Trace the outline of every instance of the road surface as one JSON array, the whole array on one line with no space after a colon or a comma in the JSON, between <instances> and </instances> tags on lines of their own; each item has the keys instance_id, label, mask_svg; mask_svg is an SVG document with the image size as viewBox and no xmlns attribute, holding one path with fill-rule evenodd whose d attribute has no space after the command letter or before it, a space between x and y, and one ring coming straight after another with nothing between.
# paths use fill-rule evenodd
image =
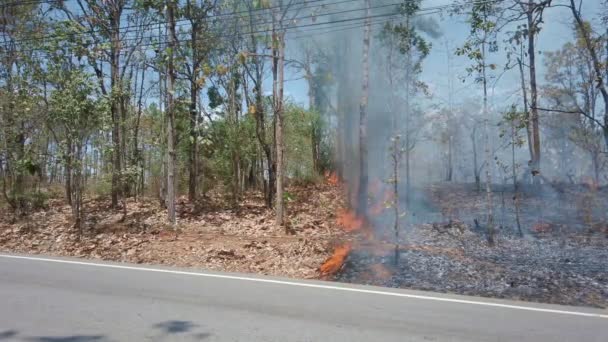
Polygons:
<instances>
[{"instance_id":1,"label":"road surface","mask_svg":"<svg viewBox=\"0 0 608 342\"><path fill-rule=\"evenodd\" d=\"M112 341L401 341L608 341L608 311L573 307L534 304L363 286L357 286L317 281L299 281L239 274L198 272L190 270L32 256L0 255L0 341L69 342Z\"/></svg>"}]
</instances>

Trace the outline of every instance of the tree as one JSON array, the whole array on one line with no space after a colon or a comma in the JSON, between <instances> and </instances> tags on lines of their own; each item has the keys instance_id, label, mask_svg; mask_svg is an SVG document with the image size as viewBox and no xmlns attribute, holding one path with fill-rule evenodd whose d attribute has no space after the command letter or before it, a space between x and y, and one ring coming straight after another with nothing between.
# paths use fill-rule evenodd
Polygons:
<instances>
[{"instance_id":1,"label":"tree","mask_svg":"<svg viewBox=\"0 0 608 342\"><path fill-rule=\"evenodd\" d=\"M497 43L495 39L496 29L496 23L490 19L490 16L496 9L492 3L475 3L471 5L468 21L471 27L471 33L468 39L463 46L455 51L459 55L465 55L475 63L469 69L469 73L476 73L476 82L481 83L483 92L484 143L486 187L487 215L486 227L488 234L488 243L493 246L495 233L494 224L493 204L492 191L492 174L491 170L492 160L489 132L489 121L490 113L488 109L488 69L495 69L496 65L488 63L487 58L487 53L497 51Z\"/></svg>"},{"instance_id":2,"label":"tree","mask_svg":"<svg viewBox=\"0 0 608 342\"><path fill-rule=\"evenodd\" d=\"M66 15L67 37L80 40L77 44L82 47L82 52L97 78L101 93L109 99L112 119L112 151L112 207L117 209L120 194L124 198L127 194L128 185L123 172L126 168L127 115L128 89L127 83L129 66L139 43L143 40L143 30L139 30L136 37L130 37L135 42L125 46L124 41L128 35L133 35L133 31L123 30L123 21L132 22L140 17L126 15L126 10L134 5L130 0L110 0L101 2L92 0L76 0L76 6L67 6L65 2L59 2L51 4ZM104 63L109 64L110 72L109 91L106 83L106 76Z\"/></svg>"},{"instance_id":3,"label":"tree","mask_svg":"<svg viewBox=\"0 0 608 342\"><path fill-rule=\"evenodd\" d=\"M167 30L169 38L168 49L167 78L167 93L166 97L167 101L167 197L168 222L173 225L176 225L175 199L175 190L176 182L175 178L176 166L176 152L175 148L176 140L176 115L175 92L176 74L174 60L177 47L176 24L175 20L176 0L167 0L166 6L167 12Z\"/></svg>"},{"instance_id":4,"label":"tree","mask_svg":"<svg viewBox=\"0 0 608 342\"><path fill-rule=\"evenodd\" d=\"M215 4L204 0L199 5L197 0L187 0L184 11L184 17L190 22L190 29L189 44L186 44L186 52L185 75L190 84L189 125L188 176L188 196L190 201L194 201L197 199L199 178L199 139L200 121L199 94L205 83L205 76L203 70L204 63L208 60L212 44L212 38L209 29L209 15L215 6Z\"/></svg>"},{"instance_id":5,"label":"tree","mask_svg":"<svg viewBox=\"0 0 608 342\"><path fill-rule=\"evenodd\" d=\"M40 171L41 167L31 148L34 144L26 144L27 140L32 140L37 130L35 117L39 115L44 119L44 112L37 112L38 102L41 96L38 88L32 86L36 72L40 69L35 65L40 65L37 54L33 55L27 51L35 46L36 41L30 38L45 26L38 21L35 15L38 4L27 3L20 6L2 6L2 21L0 21L0 35L2 44L0 50L0 135L2 139L2 153L0 157L0 168L3 176L2 190L3 196L13 210L21 210L20 199L26 190L26 177Z\"/></svg>"},{"instance_id":6,"label":"tree","mask_svg":"<svg viewBox=\"0 0 608 342\"><path fill-rule=\"evenodd\" d=\"M600 94L596 85L595 73L592 60L577 31L576 37L576 43L566 43L560 50L547 53L545 61L547 69L546 78L548 83L545 87L544 94L548 101L548 108L542 108L556 118L552 122L552 129L558 139L568 139L588 153L592 164L595 182L600 182L600 173L603 166L603 153L606 147L602 137L605 125L597 114L598 110L598 98ZM565 155L562 159L569 157Z\"/></svg>"},{"instance_id":7,"label":"tree","mask_svg":"<svg viewBox=\"0 0 608 342\"><path fill-rule=\"evenodd\" d=\"M514 104L503 116L503 120L500 124L505 124L509 127L502 127L500 135L508 137L511 150L511 161L510 165L513 190L513 198L512 196L515 212L516 224L519 236L523 238L523 231L521 226L520 211L520 202L519 183L517 175L520 166L516 161L516 149L522 146L524 143L523 139L520 134L521 129L526 128L527 112L518 112ZM509 166L497 161L504 170L506 175L508 172Z\"/></svg>"},{"instance_id":8,"label":"tree","mask_svg":"<svg viewBox=\"0 0 608 342\"><path fill-rule=\"evenodd\" d=\"M279 7L273 12L272 39L272 64L273 86L273 108L275 120L275 146L277 166L276 171L276 225L280 227L283 226L285 213L284 208L284 143L283 128L284 130L283 107L284 85L285 42L285 31L282 21L285 15L286 8L284 6L282 0L279 0Z\"/></svg>"},{"instance_id":9,"label":"tree","mask_svg":"<svg viewBox=\"0 0 608 342\"><path fill-rule=\"evenodd\" d=\"M363 38L362 68L363 72L361 97L360 101L359 110L360 115L359 120L359 179L357 199L357 212L361 217L365 217L367 209L368 193L368 168L367 123L367 111L369 92L369 53L371 33L371 20L370 16L371 8L370 0L365 0L366 11Z\"/></svg>"},{"instance_id":10,"label":"tree","mask_svg":"<svg viewBox=\"0 0 608 342\"><path fill-rule=\"evenodd\" d=\"M578 7L577 7L574 0L570 0L569 7L574 18L578 33L589 55L595 76L595 85L599 90L604 102L603 132L606 145L608 148L608 86L604 80L604 74L605 70L602 69L602 64L599 57L598 50L598 45L593 41L595 40L592 36L590 26L582 19L581 11L582 1Z\"/></svg>"},{"instance_id":11,"label":"tree","mask_svg":"<svg viewBox=\"0 0 608 342\"><path fill-rule=\"evenodd\" d=\"M540 27L543 22L543 15L544 9L550 5L552 0L543 0L538 3L531 1L526 2L522 1L517 1L521 8L525 12L526 20L526 29L523 36L527 37L528 53L527 51L530 83L530 103L532 131L531 137L532 141L533 153L531 165L532 169L531 171L533 176L540 174L541 147L538 108L538 90L536 76L536 52L535 37L540 31ZM540 178L533 177L534 183L538 183Z\"/></svg>"},{"instance_id":12,"label":"tree","mask_svg":"<svg viewBox=\"0 0 608 342\"><path fill-rule=\"evenodd\" d=\"M94 90L94 83L89 79L89 75L83 72L82 66L68 66L68 68L60 66L51 66L50 75L51 82L55 88L50 95L49 104L49 115L52 126L61 131L61 138L57 138L62 143L66 172L66 196L71 207L74 221L74 226L82 235L82 207L84 182L83 175L83 159L89 138L94 129L98 127L103 117L104 109L104 103L93 100Z\"/></svg>"},{"instance_id":13,"label":"tree","mask_svg":"<svg viewBox=\"0 0 608 342\"><path fill-rule=\"evenodd\" d=\"M429 36L434 37L438 36L434 21L430 22L422 22L414 17L419 10L421 1L407 1L399 6L399 12L404 18L404 22L397 24L386 24L380 36L388 50L387 57L387 70L390 88L389 101L390 110L392 115L393 131L392 135L403 135L403 147L405 158L405 184L406 212L409 208L411 196L411 155L417 143L416 138L417 133L420 129L420 125L414 117L413 97L421 92L426 94L428 86L419 80L424 59L429 55L431 46L420 33L422 32ZM400 89L395 91L397 83L405 86L400 97L393 92L401 93ZM394 75L397 70L400 77ZM403 108L403 112L400 112L399 108Z\"/></svg>"}]
</instances>

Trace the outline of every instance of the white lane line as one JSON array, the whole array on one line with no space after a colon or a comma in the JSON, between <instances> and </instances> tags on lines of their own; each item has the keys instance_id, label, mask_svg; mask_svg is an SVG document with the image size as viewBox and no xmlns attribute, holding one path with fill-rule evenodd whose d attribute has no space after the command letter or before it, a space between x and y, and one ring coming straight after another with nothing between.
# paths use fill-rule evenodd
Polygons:
<instances>
[{"instance_id":1,"label":"white lane line","mask_svg":"<svg viewBox=\"0 0 608 342\"><path fill-rule=\"evenodd\" d=\"M419 295L403 293L364 289L339 286L303 283L292 281L286 281L258 278L195 272L161 269L121 265L96 263L90 262L66 260L38 257L10 255L0 254L0 258L31 260L67 264L119 269L173 274L204 277L247 281L303 287L324 289L378 295L417 299L444 302L485 306L530 311L578 316L600 318L608 319L608 314L603 314L542 308L487 302Z\"/></svg>"}]
</instances>

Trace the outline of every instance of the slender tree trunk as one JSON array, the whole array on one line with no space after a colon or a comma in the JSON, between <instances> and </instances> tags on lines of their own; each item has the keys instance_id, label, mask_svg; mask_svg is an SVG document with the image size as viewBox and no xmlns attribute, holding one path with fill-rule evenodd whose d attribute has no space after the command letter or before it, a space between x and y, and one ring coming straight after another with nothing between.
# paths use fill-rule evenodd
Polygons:
<instances>
[{"instance_id":1,"label":"slender tree trunk","mask_svg":"<svg viewBox=\"0 0 608 342\"><path fill-rule=\"evenodd\" d=\"M120 97L120 75L119 71L121 50L120 45L120 12L115 10L109 20L112 29L111 34L110 58L111 78L110 106L112 122L112 143L113 147L112 154L112 181L111 192L112 208L116 209L118 206L119 196L122 186L121 178L122 168L121 153L122 155L122 145L120 140L121 130Z\"/></svg>"},{"instance_id":2,"label":"slender tree trunk","mask_svg":"<svg viewBox=\"0 0 608 342\"><path fill-rule=\"evenodd\" d=\"M65 167L65 189L66 201L71 207L73 203L72 193L73 189L72 184L72 179L73 157L73 145L71 139L67 139L66 144Z\"/></svg>"},{"instance_id":3,"label":"slender tree trunk","mask_svg":"<svg viewBox=\"0 0 608 342\"><path fill-rule=\"evenodd\" d=\"M519 236L523 238L523 233L520 220L519 190L517 177L515 155L515 150L517 142L517 132L515 127L515 123L513 120L511 123L512 136L511 147L511 157L512 161L511 164L512 170L513 192L514 192L513 199L515 210L516 223L518 231Z\"/></svg>"},{"instance_id":4,"label":"slender tree trunk","mask_svg":"<svg viewBox=\"0 0 608 342\"><path fill-rule=\"evenodd\" d=\"M231 134L232 145L231 148L232 184L232 202L233 206L237 206L240 198L240 157L239 148L240 150L239 141L239 124L236 99L237 95L236 82L235 77L237 77L235 73L231 72L228 88L228 111Z\"/></svg>"},{"instance_id":5,"label":"slender tree trunk","mask_svg":"<svg viewBox=\"0 0 608 342\"><path fill-rule=\"evenodd\" d=\"M76 160L75 167L76 168L72 168L74 184L73 185L73 191L72 210L74 222L74 228L77 229L79 240L82 235L82 185L82 167L81 163L82 159L82 142L79 140L76 144L76 150L74 155Z\"/></svg>"},{"instance_id":6,"label":"slender tree trunk","mask_svg":"<svg viewBox=\"0 0 608 342\"><path fill-rule=\"evenodd\" d=\"M399 235L400 229L399 220L400 216L399 197L399 173L401 153L400 140L398 135L393 137L393 149L392 153L393 165L393 194L394 198L393 202L394 218L394 228L395 242L394 261L396 266L399 262Z\"/></svg>"},{"instance_id":7,"label":"slender tree trunk","mask_svg":"<svg viewBox=\"0 0 608 342\"><path fill-rule=\"evenodd\" d=\"M520 74L521 85L523 102L525 119L525 126L526 130L528 147L530 156L530 160L535 160L534 154L534 150L532 133L530 123L530 114L528 104L527 88L525 82L525 77L522 59L518 57L518 63Z\"/></svg>"},{"instance_id":8,"label":"slender tree trunk","mask_svg":"<svg viewBox=\"0 0 608 342\"><path fill-rule=\"evenodd\" d=\"M316 102L316 92L315 87L314 78L310 69L311 61L307 60L306 74L306 78L308 82L309 111L314 115L313 120L311 127L310 133L312 158L313 166L313 171L316 173L320 173L320 161L319 159L320 155L319 140L320 138L318 132L319 128L318 125L318 121L316 116L321 114L316 112L315 104Z\"/></svg>"},{"instance_id":9,"label":"slender tree trunk","mask_svg":"<svg viewBox=\"0 0 608 342\"><path fill-rule=\"evenodd\" d=\"M488 110L487 78L486 73L486 60L485 53L486 55L485 37L482 43L482 73L483 95L484 126L485 163L486 185L487 211L487 220L488 242L491 246L495 244L494 237L495 233L494 224L493 207L492 188L492 157L490 148L489 125L489 118L490 114Z\"/></svg>"},{"instance_id":10,"label":"slender tree trunk","mask_svg":"<svg viewBox=\"0 0 608 342\"><path fill-rule=\"evenodd\" d=\"M276 27L279 23L278 13L275 13L275 21L273 25L273 91L275 119L276 120L275 127L276 163L276 225L279 227L283 226L284 220L284 201L283 197L284 187L284 162L283 119L283 92L284 70L284 31L277 32Z\"/></svg>"},{"instance_id":11,"label":"slender tree trunk","mask_svg":"<svg viewBox=\"0 0 608 342\"><path fill-rule=\"evenodd\" d=\"M359 184L357 198L357 213L362 217L366 216L367 207L368 183L368 157L367 134L367 113L369 90L369 54L371 30L370 6L370 0L365 0L366 12L366 16L363 37L363 56L362 69L363 73L362 84L362 90L360 103L359 130L359 155L360 159L359 172Z\"/></svg>"},{"instance_id":12,"label":"slender tree trunk","mask_svg":"<svg viewBox=\"0 0 608 342\"><path fill-rule=\"evenodd\" d=\"M472 145L473 159L473 169L475 184L477 191L480 191L481 189L480 170L478 166L477 140L477 139L476 135L477 131L477 129L475 125L473 129L470 136Z\"/></svg>"},{"instance_id":13,"label":"slender tree trunk","mask_svg":"<svg viewBox=\"0 0 608 342\"><path fill-rule=\"evenodd\" d=\"M143 94L145 78L145 67L142 67L140 84L139 95L137 102L137 117L133 135L133 158L137 165L140 169L142 173L142 179L140 180L143 184L143 171L144 167L143 162L144 158L143 151L143 146L141 149L139 146L139 134L141 119L143 108ZM138 184L137 183L135 195L136 195L136 199L138 190L143 197L143 185ZM139 180L139 177L135 178Z\"/></svg>"},{"instance_id":14,"label":"slender tree trunk","mask_svg":"<svg viewBox=\"0 0 608 342\"><path fill-rule=\"evenodd\" d=\"M411 153L413 149L412 133L411 120L411 110L412 80L413 76L412 69L412 51L413 43L411 35L408 33L408 47L406 54L405 87L405 142L405 206L404 210L409 211L411 200ZM411 15L408 14L406 18L406 30L409 32L411 29L410 23L411 19Z\"/></svg>"},{"instance_id":15,"label":"slender tree trunk","mask_svg":"<svg viewBox=\"0 0 608 342\"><path fill-rule=\"evenodd\" d=\"M190 121L189 138L190 142L188 160L189 171L188 194L189 201L195 201L197 197L198 171L198 136L197 132L198 126L198 117L199 117L197 109L199 87L198 79L199 75L198 66L198 56L196 43L198 38L198 22L195 20L192 24L191 33L191 46L193 62L192 69L192 73L190 83ZM188 3L188 11L190 11L190 0Z\"/></svg>"},{"instance_id":16,"label":"slender tree trunk","mask_svg":"<svg viewBox=\"0 0 608 342\"><path fill-rule=\"evenodd\" d=\"M161 110L162 123L161 128L161 154L160 152L161 162L158 198L162 208L167 208L167 158L168 154L166 149L167 125L167 97L166 99L167 79L162 63L159 69L159 106ZM161 24L159 24L159 42L166 41L166 31L165 33L165 37L162 36L162 31Z\"/></svg>"},{"instance_id":17,"label":"slender tree trunk","mask_svg":"<svg viewBox=\"0 0 608 342\"><path fill-rule=\"evenodd\" d=\"M540 140L539 118L537 106L537 102L538 94L536 77L535 46L536 24L533 17L534 15L535 4L530 2L527 13L528 31L528 48L529 68L530 80L531 102L530 102L532 130L533 150L532 168L533 182L537 185L540 181L540 177L535 176L540 174L541 147Z\"/></svg>"},{"instance_id":18,"label":"slender tree trunk","mask_svg":"<svg viewBox=\"0 0 608 342\"><path fill-rule=\"evenodd\" d=\"M175 180L176 162L175 139L175 106L174 99L175 85L174 54L177 47L176 40L174 9L175 4L175 0L169 0L167 6L168 29L169 41L169 47L170 53L168 59L168 87L166 96L167 98L167 118L168 116L167 138L167 198L168 220L171 225L176 225L175 198Z\"/></svg>"}]
</instances>

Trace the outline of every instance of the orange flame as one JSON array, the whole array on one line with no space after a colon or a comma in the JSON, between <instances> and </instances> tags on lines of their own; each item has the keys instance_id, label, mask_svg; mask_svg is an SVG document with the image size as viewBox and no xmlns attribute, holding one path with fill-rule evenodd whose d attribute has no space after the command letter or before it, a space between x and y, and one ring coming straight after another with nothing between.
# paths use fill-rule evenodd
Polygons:
<instances>
[{"instance_id":1,"label":"orange flame","mask_svg":"<svg viewBox=\"0 0 608 342\"><path fill-rule=\"evenodd\" d=\"M539 222L534 225L533 224L532 230L537 233L546 233L551 231L553 227L552 226L550 223L543 222Z\"/></svg>"},{"instance_id":2,"label":"orange flame","mask_svg":"<svg viewBox=\"0 0 608 342\"><path fill-rule=\"evenodd\" d=\"M336 173L332 171L330 173L329 171L325 173L325 175L327 183L333 186L335 186L339 185L340 181L339 178Z\"/></svg>"},{"instance_id":3,"label":"orange flame","mask_svg":"<svg viewBox=\"0 0 608 342\"><path fill-rule=\"evenodd\" d=\"M336 222L341 228L347 232L351 232L359 230L363 227L363 223L364 223L363 219L358 217L355 213L349 210L343 209L338 210Z\"/></svg>"},{"instance_id":4,"label":"orange flame","mask_svg":"<svg viewBox=\"0 0 608 342\"><path fill-rule=\"evenodd\" d=\"M351 250L351 245L348 243L337 247L331 257L327 259L319 269L322 276L327 276L332 275L338 272L342 267L348 255Z\"/></svg>"}]
</instances>

